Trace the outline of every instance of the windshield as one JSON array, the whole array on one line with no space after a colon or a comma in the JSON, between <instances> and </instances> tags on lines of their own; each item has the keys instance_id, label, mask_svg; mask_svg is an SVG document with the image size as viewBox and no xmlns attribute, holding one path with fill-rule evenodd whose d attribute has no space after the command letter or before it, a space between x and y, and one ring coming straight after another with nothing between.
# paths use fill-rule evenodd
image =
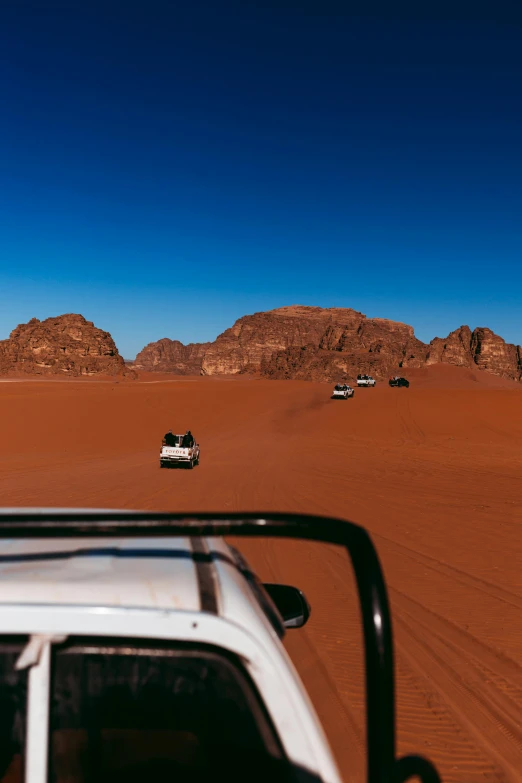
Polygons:
<instances>
[{"instance_id":1,"label":"windshield","mask_svg":"<svg viewBox=\"0 0 522 783\"><path fill-rule=\"evenodd\" d=\"M168 781L197 783L210 780L245 781L288 780L288 771L278 740L251 680L238 662L208 648L124 647L117 641L114 646L82 640L54 651L51 678L48 781L54 783L128 783L149 778L156 783ZM23 783L23 754L28 673L15 671L15 663L25 644L21 644L4 646L0 655L0 686L2 741L0 747L0 782Z\"/></svg>"}]
</instances>

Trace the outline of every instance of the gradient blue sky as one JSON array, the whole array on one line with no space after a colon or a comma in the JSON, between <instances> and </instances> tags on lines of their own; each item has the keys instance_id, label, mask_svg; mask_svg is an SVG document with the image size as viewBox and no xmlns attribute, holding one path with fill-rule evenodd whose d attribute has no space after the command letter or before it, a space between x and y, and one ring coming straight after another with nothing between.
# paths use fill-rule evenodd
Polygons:
<instances>
[{"instance_id":1,"label":"gradient blue sky","mask_svg":"<svg viewBox=\"0 0 522 783\"><path fill-rule=\"evenodd\" d=\"M368 314L410 322L421 340L444 334L464 323L489 326L511 342L522 343L522 2L510 2L414 2L242 0L238 1L3 0L0 6L0 339L21 321L78 311L112 334L125 358L131 358L148 342L166 336L187 342L211 339L243 314L293 303L354 307Z\"/></svg>"}]
</instances>

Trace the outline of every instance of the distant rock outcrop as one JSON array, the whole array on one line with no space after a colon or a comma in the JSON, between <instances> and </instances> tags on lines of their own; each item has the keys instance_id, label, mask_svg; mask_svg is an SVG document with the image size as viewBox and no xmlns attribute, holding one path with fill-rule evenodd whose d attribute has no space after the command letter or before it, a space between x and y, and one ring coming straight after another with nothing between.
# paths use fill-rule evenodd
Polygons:
<instances>
[{"instance_id":1,"label":"distant rock outcrop","mask_svg":"<svg viewBox=\"0 0 522 783\"><path fill-rule=\"evenodd\" d=\"M259 371L264 360L268 359L277 352L291 347L311 344L319 346L331 326L337 323L341 326L347 326L351 323L357 323L365 316L350 309L325 309L317 307L292 306L246 316L237 320L233 326L217 337L205 353L202 366L203 375L232 374Z\"/></svg>"},{"instance_id":2,"label":"distant rock outcrop","mask_svg":"<svg viewBox=\"0 0 522 783\"><path fill-rule=\"evenodd\" d=\"M185 375L200 375L204 355L211 343L194 343L186 345L177 340L172 340L168 338L163 338L156 342L149 343L137 356L133 365L135 369L160 372L167 372Z\"/></svg>"},{"instance_id":3,"label":"distant rock outcrop","mask_svg":"<svg viewBox=\"0 0 522 783\"><path fill-rule=\"evenodd\" d=\"M479 368L504 378L522 380L522 347L508 344L500 337L487 328L476 328L472 335L471 346L474 362Z\"/></svg>"},{"instance_id":4,"label":"distant rock outcrop","mask_svg":"<svg viewBox=\"0 0 522 783\"><path fill-rule=\"evenodd\" d=\"M429 345L425 364L446 363L460 366L473 367L473 357L471 348L472 336L472 332L468 326L461 326L460 328L452 332L445 338L434 338Z\"/></svg>"},{"instance_id":5,"label":"distant rock outcrop","mask_svg":"<svg viewBox=\"0 0 522 783\"><path fill-rule=\"evenodd\" d=\"M296 378L332 381L341 377L352 378L359 372L372 374L375 378L383 378L401 366L420 367L425 363L426 345L414 337L413 327L394 321L377 318L369 319L362 314L352 310L323 310L323 333L319 340L309 341L306 345L293 343L286 348L264 356L260 365L261 375L272 378ZM279 311L272 311L272 317L277 319ZM299 308L304 311L310 308Z\"/></svg>"},{"instance_id":6,"label":"distant rock outcrop","mask_svg":"<svg viewBox=\"0 0 522 783\"><path fill-rule=\"evenodd\" d=\"M522 347L506 343L502 338L487 328L479 327L472 332L468 326L463 326L453 332L446 339L436 338L430 342L426 363L430 364L441 362L470 367L476 367L501 377L518 381L522 380Z\"/></svg>"},{"instance_id":7,"label":"distant rock outcrop","mask_svg":"<svg viewBox=\"0 0 522 783\"><path fill-rule=\"evenodd\" d=\"M399 322L378 318L369 318L353 309L291 306L241 317L212 343L184 346L177 341L161 340L146 347L137 357L135 367L187 374L198 372L204 375L251 373L274 379L292 378L332 381L343 378L354 380L358 372L369 373L379 380L396 373L399 368L419 367L440 362L478 368L515 380L522 380L522 348L508 344L488 329L479 328L472 331L464 325L445 338L436 338L428 345L416 338L412 327Z\"/></svg>"},{"instance_id":8,"label":"distant rock outcrop","mask_svg":"<svg viewBox=\"0 0 522 783\"><path fill-rule=\"evenodd\" d=\"M377 354L368 354L363 360L359 356L355 365L353 354L320 349L313 345L309 345L300 347L292 346L263 360L261 367L261 376L272 379L325 381L334 382L341 380L353 378L357 372L363 372L371 374L375 377L381 377L382 363Z\"/></svg>"},{"instance_id":9,"label":"distant rock outcrop","mask_svg":"<svg viewBox=\"0 0 522 783\"><path fill-rule=\"evenodd\" d=\"M35 318L15 328L8 339L0 341L0 374L21 374L75 376L112 375L135 377L136 373L126 366L110 334L96 327L81 315L75 314L68 314L41 321Z\"/></svg>"}]
</instances>

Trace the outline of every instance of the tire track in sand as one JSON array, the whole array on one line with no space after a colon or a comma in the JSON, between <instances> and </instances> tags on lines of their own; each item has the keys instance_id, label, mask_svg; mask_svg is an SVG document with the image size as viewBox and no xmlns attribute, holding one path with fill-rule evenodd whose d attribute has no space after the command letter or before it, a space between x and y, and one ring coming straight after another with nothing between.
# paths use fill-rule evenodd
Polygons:
<instances>
[{"instance_id":1,"label":"tire track in sand","mask_svg":"<svg viewBox=\"0 0 522 783\"><path fill-rule=\"evenodd\" d=\"M520 722L522 699L522 688L496 672L496 657L493 651L485 645L480 646L475 639L397 590L390 591L400 609L395 615L396 637L399 656L406 661L422 683L422 692L432 715L439 718L441 712L445 714L445 722L452 722L457 730L451 745L452 764L458 772L454 779L461 780L462 765L470 764L475 767L478 755L482 757L478 779L486 778L504 783L520 781L520 766L522 759L522 728ZM511 676L514 669L520 682L522 668L512 661ZM432 746L432 752L445 756L443 748Z\"/></svg>"}]
</instances>

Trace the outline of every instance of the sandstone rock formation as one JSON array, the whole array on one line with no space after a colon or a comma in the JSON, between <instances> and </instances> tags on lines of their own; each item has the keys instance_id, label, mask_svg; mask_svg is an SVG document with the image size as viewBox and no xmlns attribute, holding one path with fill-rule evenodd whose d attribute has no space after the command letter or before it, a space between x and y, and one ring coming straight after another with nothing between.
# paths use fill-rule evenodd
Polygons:
<instances>
[{"instance_id":1,"label":"sandstone rock formation","mask_svg":"<svg viewBox=\"0 0 522 783\"><path fill-rule=\"evenodd\" d=\"M136 377L135 371L126 367L110 334L97 328L82 316L75 314L68 314L41 321L35 318L15 328L8 339L0 341L0 374L19 374L72 376L115 375Z\"/></svg>"},{"instance_id":2,"label":"sandstone rock formation","mask_svg":"<svg viewBox=\"0 0 522 783\"><path fill-rule=\"evenodd\" d=\"M137 357L134 367L188 374L199 372L204 375L254 373L270 378L297 378L332 381L341 378L354 380L358 372L369 373L381 380L403 368L416 367L441 362L470 367L476 366L503 377L522 380L521 348L508 344L488 329L480 328L473 331L464 325L445 338L436 338L428 345L416 338L412 327L402 323L380 318L369 318L353 309L291 306L242 317L213 342L186 346L176 341L161 340L146 347Z\"/></svg>"},{"instance_id":3,"label":"sandstone rock formation","mask_svg":"<svg viewBox=\"0 0 522 783\"><path fill-rule=\"evenodd\" d=\"M284 349L263 356L260 367L261 374L266 377L277 378L306 378L332 381L338 378L354 379L358 372L369 373L378 378L384 378L401 366L421 366L425 363L426 345L414 337L413 327L397 322L379 318L369 319L354 310L323 310L324 315L331 314L321 339L301 346L295 343ZM273 311L274 316L280 311Z\"/></svg>"},{"instance_id":4,"label":"sandstone rock formation","mask_svg":"<svg viewBox=\"0 0 522 783\"><path fill-rule=\"evenodd\" d=\"M340 380L353 380L358 372L362 372L370 374L377 378L383 377L387 366L394 367L393 364L386 365L377 353L358 354L324 350L312 345L298 347L291 347L276 353L262 361L261 370L261 376L273 379L286 379L336 382Z\"/></svg>"},{"instance_id":5,"label":"sandstone rock formation","mask_svg":"<svg viewBox=\"0 0 522 783\"><path fill-rule=\"evenodd\" d=\"M430 342L427 354L426 361L428 365L442 362L460 366L473 367L473 357L471 349L472 333L468 326L461 326L460 328L450 333L447 338L435 338Z\"/></svg>"},{"instance_id":6,"label":"sandstone rock formation","mask_svg":"<svg viewBox=\"0 0 522 783\"><path fill-rule=\"evenodd\" d=\"M210 343L194 343L186 345L177 340L172 340L168 338L163 338L156 342L149 343L137 356L133 365L135 369L160 372L167 372L185 375L201 375L202 361Z\"/></svg>"},{"instance_id":7,"label":"sandstone rock formation","mask_svg":"<svg viewBox=\"0 0 522 783\"><path fill-rule=\"evenodd\" d=\"M473 331L471 341L471 351L474 362L479 368L499 376L522 381L522 347L507 343L500 337L487 328L478 328Z\"/></svg>"},{"instance_id":8,"label":"sandstone rock formation","mask_svg":"<svg viewBox=\"0 0 522 783\"><path fill-rule=\"evenodd\" d=\"M481 327L477 328L472 332L468 326L462 326L444 339L436 338L430 342L426 363L430 364L441 362L470 367L475 366L498 376L518 381L522 380L522 347L506 343L503 339L487 328Z\"/></svg>"},{"instance_id":9,"label":"sandstone rock formation","mask_svg":"<svg viewBox=\"0 0 522 783\"><path fill-rule=\"evenodd\" d=\"M319 346L329 327L337 323L342 326L358 323L365 317L352 309L325 309L317 307L292 306L242 317L229 329L217 337L205 353L202 366L203 375L226 374L259 371L263 360L270 357L276 352L290 347L311 344Z\"/></svg>"}]
</instances>

